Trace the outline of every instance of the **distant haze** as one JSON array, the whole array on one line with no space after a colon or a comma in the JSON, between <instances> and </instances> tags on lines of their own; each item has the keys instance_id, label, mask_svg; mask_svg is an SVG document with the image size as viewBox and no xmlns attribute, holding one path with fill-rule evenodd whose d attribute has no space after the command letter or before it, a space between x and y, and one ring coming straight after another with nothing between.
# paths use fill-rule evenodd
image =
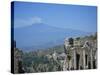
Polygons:
<instances>
[{"instance_id":1,"label":"distant haze","mask_svg":"<svg viewBox=\"0 0 100 75\"><path fill-rule=\"evenodd\" d=\"M64 43L64 39L67 37L83 36L90 34L89 32L85 32L78 30L69 29L61 28L53 27L42 23L40 24L36 24L25 27L17 28L15 28L14 33L14 37L15 35L14 39L15 39L17 43L17 47L23 49L34 49L45 48L54 46L59 45Z\"/></svg>"}]
</instances>

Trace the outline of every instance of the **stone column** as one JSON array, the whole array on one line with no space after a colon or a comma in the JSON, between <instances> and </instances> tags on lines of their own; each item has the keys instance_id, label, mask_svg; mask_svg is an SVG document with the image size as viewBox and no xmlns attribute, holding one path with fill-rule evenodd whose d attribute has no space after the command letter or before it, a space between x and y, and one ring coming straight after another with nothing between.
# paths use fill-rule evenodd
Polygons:
<instances>
[{"instance_id":1,"label":"stone column","mask_svg":"<svg viewBox=\"0 0 100 75\"><path fill-rule=\"evenodd\" d=\"M69 62L69 71L71 68L71 59Z\"/></svg>"},{"instance_id":2,"label":"stone column","mask_svg":"<svg viewBox=\"0 0 100 75\"><path fill-rule=\"evenodd\" d=\"M87 54L87 62L86 69L88 69L88 68L89 56Z\"/></svg>"},{"instance_id":3,"label":"stone column","mask_svg":"<svg viewBox=\"0 0 100 75\"><path fill-rule=\"evenodd\" d=\"M96 69L98 65L97 60L97 52L96 50L95 57L95 67Z\"/></svg>"},{"instance_id":4,"label":"stone column","mask_svg":"<svg viewBox=\"0 0 100 75\"><path fill-rule=\"evenodd\" d=\"M83 49L83 69L85 69L85 49Z\"/></svg>"},{"instance_id":5,"label":"stone column","mask_svg":"<svg viewBox=\"0 0 100 75\"><path fill-rule=\"evenodd\" d=\"M66 57L63 64L63 71L66 71L68 67L67 57Z\"/></svg>"},{"instance_id":6,"label":"stone column","mask_svg":"<svg viewBox=\"0 0 100 75\"><path fill-rule=\"evenodd\" d=\"M93 69L93 59L92 52L92 48L90 52L91 62L91 69Z\"/></svg>"},{"instance_id":7,"label":"stone column","mask_svg":"<svg viewBox=\"0 0 100 75\"><path fill-rule=\"evenodd\" d=\"M73 53L74 65L74 70L76 70L76 60L77 62L76 57L76 53L75 49L73 49Z\"/></svg>"}]
</instances>

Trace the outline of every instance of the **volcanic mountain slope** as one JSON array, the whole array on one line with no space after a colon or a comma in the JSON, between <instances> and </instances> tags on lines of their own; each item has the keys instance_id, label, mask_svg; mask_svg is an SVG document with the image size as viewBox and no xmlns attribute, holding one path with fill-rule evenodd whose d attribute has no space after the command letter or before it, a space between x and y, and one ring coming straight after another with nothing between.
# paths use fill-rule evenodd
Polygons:
<instances>
[{"instance_id":1,"label":"volcanic mountain slope","mask_svg":"<svg viewBox=\"0 0 100 75\"><path fill-rule=\"evenodd\" d=\"M89 34L89 33L78 30L68 29L55 27L45 24L41 23L39 24L35 24L28 26L19 28L15 28L14 31L14 39L15 39L17 43L17 47L23 49L28 49L26 50L31 49L37 49L51 47L56 45L63 44L64 38L69 37L83 36Z\"/></svg>"}]
</instances>

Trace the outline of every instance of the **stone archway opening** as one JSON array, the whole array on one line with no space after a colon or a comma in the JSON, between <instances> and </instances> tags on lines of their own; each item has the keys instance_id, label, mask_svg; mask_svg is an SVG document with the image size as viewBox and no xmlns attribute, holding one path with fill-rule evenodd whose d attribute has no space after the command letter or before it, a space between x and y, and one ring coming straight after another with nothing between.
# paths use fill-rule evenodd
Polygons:
<instances>
[{"instance_id":1,"label":"stone archway opening","mask_svg":"<svg viewBox=\"0 0 100 75\"><path fill-rule=\"evenodd\" d=\"M85 66L87 66L88 62L86 61L88 61L87 57L88 59L88 55L85 55Z\"/></svg>"},{"instance_id":2,"label":"stone archway opening","mask_svg":"<svg viewBox=\"0 0 100 75\"><path fill-rule=\"evenodd\" d=\"M78 54L76 54L76 70L80 69L79 68L79 65L80 55Z\"/></svg>"}]
</instances>

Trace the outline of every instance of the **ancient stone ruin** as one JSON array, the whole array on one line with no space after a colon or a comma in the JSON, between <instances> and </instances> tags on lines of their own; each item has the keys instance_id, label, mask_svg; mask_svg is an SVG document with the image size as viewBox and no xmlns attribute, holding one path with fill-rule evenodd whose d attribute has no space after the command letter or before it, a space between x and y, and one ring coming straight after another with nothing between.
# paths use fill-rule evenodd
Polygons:
<instances>
[{"instance_id":1,"label":"ancient stone ruin","mask_svg":"<svg viewBox=\"0 0 100 75\"><path fill-rule=\"evenodd\" d=\"M90 39L86 40L75 40L74 38L73 42L73 46L69 43L68 39L65 39L64 44L65 54L66 52L66 57L63 64L63 70L73 70L88 69L93 69L97 68L97 40L88 40Z\"/></svg>"}]
</instances>

